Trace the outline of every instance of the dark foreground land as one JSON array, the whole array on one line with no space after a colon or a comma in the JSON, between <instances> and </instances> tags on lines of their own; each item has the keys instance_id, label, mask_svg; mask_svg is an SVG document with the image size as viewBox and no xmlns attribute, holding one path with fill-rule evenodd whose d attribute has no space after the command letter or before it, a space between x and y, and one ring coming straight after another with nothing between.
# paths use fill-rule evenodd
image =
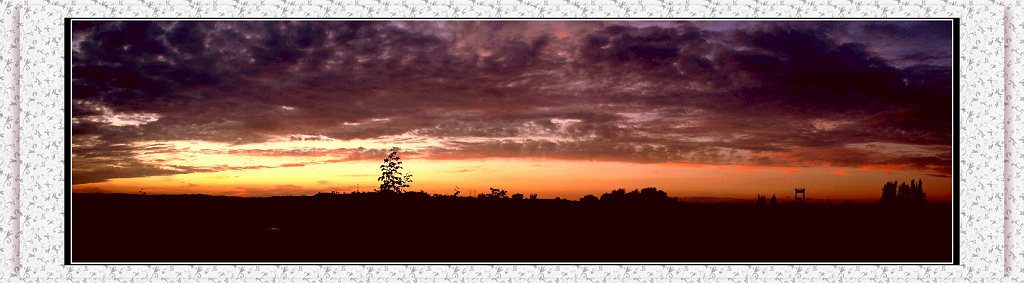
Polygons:
<instances>
[{"instance_id":1,"label":"dark foreground land","mask_svg":"<svg viewBox=\"0 0 1024 283\"><path fill-rule=\"evenodd\" d=\"M949 203L909 207L870 205L780 205L665 203L613 203L542 200L382 196L373 194L259 198L98 194L74 194L72 208L71 251L74 262L488 262L906 262L952 262L952 212Z\"/></svg>"}]
</instances>

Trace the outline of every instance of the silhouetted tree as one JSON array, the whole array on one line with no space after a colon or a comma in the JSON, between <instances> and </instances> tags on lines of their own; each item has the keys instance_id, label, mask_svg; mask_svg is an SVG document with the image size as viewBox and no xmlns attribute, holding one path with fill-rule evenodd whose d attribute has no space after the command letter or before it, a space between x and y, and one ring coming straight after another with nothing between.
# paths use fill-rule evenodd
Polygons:
<instances>
[{"instance_id":1,"label":"silhouetted tree","mask_svg":"<svg viewBox=\"0 0 1024 283\"><path fill-rule=\"evenodd\" d=\"M518 193L513 195L512 194L512 199L520 200L524 199L524 195L520 193Z\"/></svg>"},{"instance_id":2,"label":"silhouetted tree","mask_svg":"<svg viewBox=\"0 0 1024 283\"><path fill-rule=\"evenodd\" d=\"M760 195L758 193L756 204L759 205L766 205L766 196Z\"/></svg>"},{"instance_id":3,"label":"silhouetted tree","mask_svg":"<svg viewBox=\"0 0 1024 283\"><path fill-rule=\"evenodd\" d=\"M777 204L777 199L775 195L773 194L772 198L770 200L769 204L772 205Z\"/></svg>"},{"instance_id":4,"label":"silhouetted tree","mask_svg":"<svg viewBox=\"0 0 1024 283\"><path fill-rule=\"evenodd\" d=\"M530 194L529 197L529 199L534 200L536 200L538 196L538 194Z\"/></svg>"},{"instance_id":5,"label":"silhouetted tree","mask_svg":"<svg viewBox=\"0 0 1024 283\"><path fill-rule=\"evenodd\" d=\"M409 183L411 183L411 174L403 176L401 172L402 166L401 158L396 151L392 151L384 160L384 164L380 166L382 174L377 180L382 182L377 192L392 193L403 193L405 188L410 187Z\"/></svg>"},{"instance_id":6,"label":"silhouetted tree","mask_svg":"<svg viewBox=\"0 0 1024 283\"><path fill-rule=\"evenodd\" d=\"M591 194L588 194L581 198L580 201L586 203L594 203L599 201L599 199L595 196Z\"/></svg>"}]
</instances>

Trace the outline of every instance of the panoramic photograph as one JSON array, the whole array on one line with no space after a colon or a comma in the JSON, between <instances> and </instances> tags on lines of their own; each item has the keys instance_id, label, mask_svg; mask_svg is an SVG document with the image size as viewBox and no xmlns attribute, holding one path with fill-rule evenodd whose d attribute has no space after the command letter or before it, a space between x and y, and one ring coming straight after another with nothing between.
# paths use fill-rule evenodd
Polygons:
<instances>
[{"instance_id":1,"label":"panoramic photograph","mask_svg":"<svg viewBox=\"0 0 1024 283\"><path fill-rule=\"evenodd\" d=\"M137 263L480 264L527 263L579 264L894 263L955 264L958 133L954 20L338 20L133 20L71 19L68 31L68 151L66 260L71 264Z\"/></svg>"}]
</instances>

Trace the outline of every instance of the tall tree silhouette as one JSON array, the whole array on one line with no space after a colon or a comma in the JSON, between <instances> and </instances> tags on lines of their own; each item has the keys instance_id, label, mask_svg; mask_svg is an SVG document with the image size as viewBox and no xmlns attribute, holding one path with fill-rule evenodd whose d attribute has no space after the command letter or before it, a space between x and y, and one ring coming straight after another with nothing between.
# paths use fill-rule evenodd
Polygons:
<instances>
[{"instance_id":1,"label":"tall tree silhouette","mask_svg":"<svg viewBox=\"0 0 1024 283\"><path fill-rule=\"evenodd\" d=\"M926 203L926 196L923 190L922 184L922 180L918 180L915 182L912 178L911 183L911 188L910 192L911 194L908 201L914 204L922 204Z\"/></svg>"},{"instance_id":2,"label":"tall tree silhouette","mask_svg":"<svg viewBox=\"0 0 1024 283\"><path fill-rule=\"evenodd\" d=\"M880 199L880 203L893 203L898 201L897 190L898 185L896 181L891 182L887 182L883 187L882 192L883 190L882 198Z\"/></svg>"},{"instance_id":3,"label":"tall tree silhouette","mask_svg":"<svg viewBox=\"0 0 1024 283\"><path fill-rule=\"evenodd\" d=\"M377 192L394 193L403 193L405 188L411 187L410 186L412 174L405 175L399 171L403 168L397 151L393 151L383 160L384 164L380 166L382 174L377 180L382 182Z\"/></svg>"},{"instance_id":4,"label":"tall tree silhouette","mask_svg":"<svg viewBox=\"0 0 1024 283\"><path fill-rule=\"evenodd\" d=\"M911 191L910 187L904 182L904 183L900 184L898 188L897 194L898 198L902 201L906 201L910 199L912 194Z\"/></svg>"}]
</instances>

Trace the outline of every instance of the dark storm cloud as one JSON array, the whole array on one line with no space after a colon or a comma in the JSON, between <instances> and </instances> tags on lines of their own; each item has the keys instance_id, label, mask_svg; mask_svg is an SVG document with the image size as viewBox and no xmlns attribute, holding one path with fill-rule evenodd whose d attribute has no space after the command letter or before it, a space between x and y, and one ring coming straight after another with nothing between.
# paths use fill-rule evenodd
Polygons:
<instances>
[{"instance_id":1,"label":"dark storm cloud","mask_svg":"<svg viewBox=\"0 0 1024 283\"><path fill-rule=\"evenodd\" d=\"M721 72L707 56L717 46L706 39L712 34L693 27L685 27L680 29L655 27L639 28L620 26L615 25L586 36L582 40L577 52L585 68L599 67L602 74L628 72L637 72L663 79L706 82L719 87L728 86L727 76Z\"/></svg>"},{"instance_id":2,"label":"dark storm cloud","mask_svg":"<svg viewBox=\"0 0 1024 283\"><path fill-rule=\"evenodd\" d=\"M758 84L734 93L750 107L780 103L790 111L799 111L811 114L863 111L872 112L887 105L906 91L901 71L888 65L881 59L866 51L864 45L856 43L839 44L828 38L820 31L795 27L780 27L767 30L747 32L737 32L738 43L762 51L760 55L776 61L765 64L750 63L735 57L724 59L738 61L745 67L735 71L745 73L776 74L761 79ZM776 110L778 105L768 105Z\"/></svg>"},{"instance_id":3,"label":"dark storm cloud","mask_svg":"<svg viewBox=\"0 0 1024 283\"><path fill-rule=\"evenodd\" d=\"M890 60L892 64L897 66L934 65L951 66L953 25L948 22L920 21L905 21L903 22L864 22L861 30L851 29L850 33L857 39L871 42L882 55Z\"/></svg>"},{"instance_id":4,"label":"dark storm cloud","mask_svg":"<svg viewBox=\"0 0 1024 283\"><path fill-rule=\"evenodd\" d=\"M679 163L869 166L887 163L948 173L948 156L881 156L868 154L831 158L798 154L800 149L840 150L852 144L897 143L913 146L950 145L951 137L950 23L897 21L755 22L544 22L228 21L142 22L74 21L72 104L75 170L106 178L201 171L131 163L134 150L110 150L138 142L198 140L236 144L256 143L293 135L342 140L380 138L405 134L447 141L447 145L419 152L436 158L533 157ZM136 167L135 172L108 170L111 162Z\"/></svg>"}]
</instances>

